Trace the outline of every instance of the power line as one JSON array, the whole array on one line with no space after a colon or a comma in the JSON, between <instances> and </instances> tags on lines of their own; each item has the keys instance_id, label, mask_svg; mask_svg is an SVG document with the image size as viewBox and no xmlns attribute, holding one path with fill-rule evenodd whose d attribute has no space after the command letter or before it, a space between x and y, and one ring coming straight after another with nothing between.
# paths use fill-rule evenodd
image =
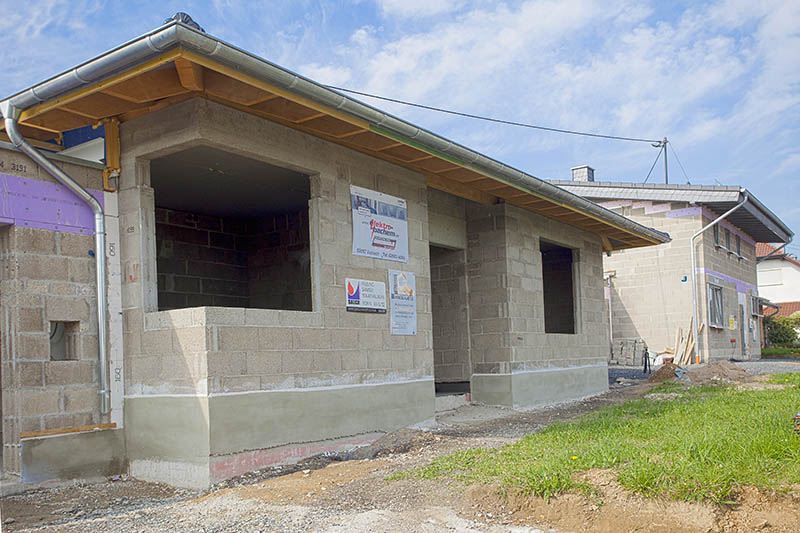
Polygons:
<instances>
[{"instance_id":1,"label":"power line","mask_svg":"<svg viewBox=\"0 0 800 533\"><path fill-rule=\"evenodd\" d=\"M467 113L440 108L396 99L329 85L324 87L334 90L408 106L469 118L491 122L546 131L575 135L625 141L653 143L662 141L656 140L600 134L555 128L548 127L500 119Z\"/></svg>"}]
</instances>

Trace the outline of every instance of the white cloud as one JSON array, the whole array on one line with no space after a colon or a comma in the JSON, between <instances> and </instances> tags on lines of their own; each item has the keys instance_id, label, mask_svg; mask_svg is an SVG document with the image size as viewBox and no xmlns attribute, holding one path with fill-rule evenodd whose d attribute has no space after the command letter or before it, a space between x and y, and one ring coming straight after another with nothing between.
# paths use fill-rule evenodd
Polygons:
<instances>
[{"instance_id":1,"label":"white cloud","mask_svg":"<svg viewBox=\"0 0 800 533\"><path fill-rule=\"evenodd\" d=\"M319 83L338 86L346 85L350 81L351 75L350 69L346 67L340 67L320 65L316 63L304 65L299 68L299 73Z\"/></svg>"},{"instance_id":2,"label":"white cloud","mask_svg":"<svg viewBox=\"0 0 800 533\"><path fill-rule=\"evenodd\" d=\"M376 2L385 16L390 16L404 18L417 18L428 17L445 13L450 13L457 10L466 3L462 0L376 0Z\"/></svg>"}]
</instances>

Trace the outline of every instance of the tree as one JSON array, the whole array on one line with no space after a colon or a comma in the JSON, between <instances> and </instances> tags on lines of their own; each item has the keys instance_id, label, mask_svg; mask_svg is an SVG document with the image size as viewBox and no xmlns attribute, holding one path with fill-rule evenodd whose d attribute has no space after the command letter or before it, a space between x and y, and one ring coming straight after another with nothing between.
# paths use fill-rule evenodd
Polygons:
<instances>
[{"instance_id":1,"label":"tree","mask_svg":"<svg viewBox=\"0 0 800 533\"><path fill-rule=\"evenodd\" d=\"M795 344L798 340L798 333L797 329L800 328L800 317L773 317L765 320L765 325L767 329L767 339L770 346Z\"/></svg>"}]
</instances>

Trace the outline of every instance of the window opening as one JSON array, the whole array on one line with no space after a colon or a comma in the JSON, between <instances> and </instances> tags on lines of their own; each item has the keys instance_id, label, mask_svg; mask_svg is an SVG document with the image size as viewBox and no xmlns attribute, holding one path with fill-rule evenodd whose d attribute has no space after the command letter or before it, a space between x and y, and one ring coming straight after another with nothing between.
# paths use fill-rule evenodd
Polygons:
<instances>
[{"instance_id":1,"label":"window opening","mask_svg":"<svg viewBox=\"0 0 800 533\"><path fill-rule=\"evenodd\" d=\"M715 246L720 246L720 241L719 226L718 224L713 226L713 237Z\"/></svg>"},{"instance_id":2,"label":"window opening","mask_svg":"<svg viewBox=\"0 0 800 533\"><path fill-rule=\"evenodd\" d=\"M79 336L79 328L80 322L50 321L50 360L55 361L78 360L78 351L77 347Z\"/></svg>"},{"instance_id":3,"label":"window opening","mask_svg":"<svg viewBox=\"0 0 800 533\"><path fill-rule=\"evenodd\" d=\"M708 303L709 325L714 327L723 328L723 308L722 287L708 283Z\"/></svg>"},{"instance_id":4,"label":"window opening","mask_svg":"<svg viewBox=\"0 0 800 533\"><path fill-rule=\"evenodd\" d=\"M742 257L741 250L741 239L740 235L737 234L735 237L735 248L737 256Z\"/></svg>"},{"instance_id":5,"label":"window opening","mask_svg":"<svg viewBox=\"0 0 800 533\"><path fill-rule=\"evenodd\" d=\"M310 184L308 175L202 145L151 161L151 184L155 192L158 293L158 310L202 306L242 307L306 311L312 311L309 221Z\"/></svg>"},{"instance_id":6,"label":"window opening","mask_svg":"<svg viewBox=\"0 0 800 533\"><path fill-rule=\"evenodd\" d=\"M732 249L731 244L731 233L729 229L725 229L725 248L729 251L733 250Z\"/></svg>"},{"instance_id":7,"label":"window opening","mask_svg":"<svg viewBox=\"0 0 800 533\"><path fill-rule=\"evenodd\" d=\"M558 333L575 334L575 301L573 271L573 250L552 243L540 242L540 248L542 259L542 271L545 333Z\"/></svg>"}]
</instances>

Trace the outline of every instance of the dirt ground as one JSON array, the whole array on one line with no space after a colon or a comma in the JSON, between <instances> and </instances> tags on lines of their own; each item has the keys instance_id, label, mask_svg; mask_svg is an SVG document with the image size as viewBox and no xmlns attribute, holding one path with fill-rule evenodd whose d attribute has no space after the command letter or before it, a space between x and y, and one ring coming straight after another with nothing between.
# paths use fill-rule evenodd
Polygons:
<instances>
[{"instance_id":1,"label":"dirt ground","mask_svg":"<svg viewBox=\"0 0 800 533\"><path fill-rule=\"evenodd\" d=\"M436 430L428 432L403 430L389 434L375 444L347 457L317 457L298 465L264 470L230 481L208 492L181 490L127 479L38 490L0 500L2 531L76 532L80 531L240 533L262 531L316 531L341 532L406 531L504 532L629 531L667 532L800 531L800 486L784 494L765 494L746 488L732 506L641 499L618 486L611 471L601 470L586 472L586 481L598 488L599 496L568 495L547 500L500 492L496 487L481 485L464 486L450 481L403 480L390 482L386 477L399 470L427 464L435 457L463 448L500 446L544 427L554 421L568 419L591 410L642 396L657 384L647 382L615 389L588 400L525 412L475 405L440 414ZM750 387L764 379L738 376L728 367L724 378ZM702 381L710 380L724 369L702 376Z\"/></svg>"}]
</instances>

